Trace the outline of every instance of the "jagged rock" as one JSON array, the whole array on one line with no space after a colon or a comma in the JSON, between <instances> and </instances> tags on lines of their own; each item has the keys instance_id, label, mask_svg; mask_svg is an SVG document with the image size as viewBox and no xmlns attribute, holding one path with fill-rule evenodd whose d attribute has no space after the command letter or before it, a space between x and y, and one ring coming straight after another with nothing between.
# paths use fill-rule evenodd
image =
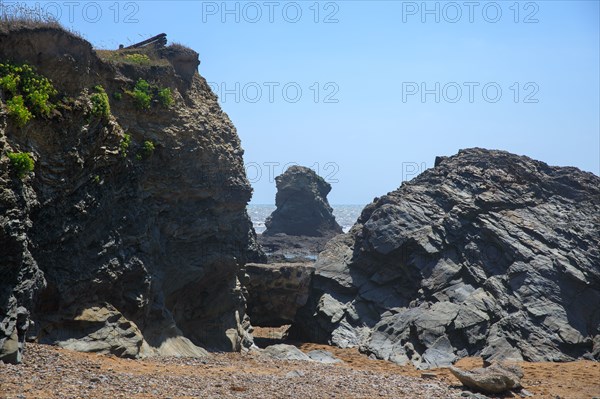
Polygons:
<instances>
[{"instance_id":1,"label":"jagged rock","mask_svg":"<svg viewBox=\"0 0 600 399\"><path fill-rule=\"evenodd\" d=\"M247 301L247 312L251 319L253 324L263 326L279 326L292 323L299 308L305 305L308 298L309 284L315 268L310 264L300 263L268 264L262 264L248 263L245 268L249 277L246 287L248 292Z\"/></svg>"},{"instance_id":2,"label":"jagged rock","mask_svg":"<svg viewBox=\"0 0 600 399\"><path fill-rule=\"evenodd\" d=\"M192 53L170 55L184 64L171 65L164 62L148 67L102 61L88 42L59 28L41 26L0 29L0 60L32 63L40 74L50 77L64 100L51 118L36 118L20 129L4 111L0 113L0 348L5 352L14 336L19 305L29 310L36 327L30 334L33 338L82 350L104 351L133 357L164 353L172 355L204 354L197 346L234 351L252 344L241 282L245 262L264 260L245 209L252 192L245 175L241 145L235 129L206 82L194 69L198 64ZM154 103L148 111L140 110L128 93L139 78L172 91L175 105L168 109ZM29 151L35 160L35 172L21 180L14 174L5 153L13 151ZM91 116L90 88L102 84L110 99L112 115L105 119ZM150 154L143 151L145 141L153 142L155 150ZM125 132L131 137L131 144L123 150ZM113 100L113 93L122 93L122 101Z\"/></svg>"},{"instance_id":3,"label":"jagged rock","mask_svg":"<svg viewBox=\"0 0 600 399\"><path fill-rule=\"evenodd\" d=\"M276 198L276 209L265 221L266 229L263 235L267 236L281 233L294 236L328 237L342 233L342 229L337 223L326 197L331 190L331 185L309 168L300 166L291 166L281 175L276 178L277 193Z\"/></svg>"},{"instance_id":4,"label":"jagged rock","mask_svg":"<svg viewBox=\"0 0 600 399\"><path fill-rule=\"evenodd\" d=\"M583 357L599 359L600 314L592 304L600 303L600 177L573 168L550 166L532 159L499 151L469 149L436 161L436 166L367 206L350 232L333 238L319 256L307 305L298 311L294 325L296 333L316 342L329 342L342 347L357 346L364 352L402 364L410 362L421 369L451 364L456 358L481 355L487 360L565 361Z\"/></svg>"},{"instance_id":5,"label":"jagged rock","mask_svg":"<svg viewBox=\"0 0 600 399\"><path fill-rule=\"evenodd\" d=\"M520 382L524 375L522 370L519 366L499 363L495 363L490 366L485 368L480 368L472 370L464 370L451 366L450 371L464 386L478 390L483 392L492 394L505 392L509 390L520 388L521 384Z\"/></svg>"}]
</instances>

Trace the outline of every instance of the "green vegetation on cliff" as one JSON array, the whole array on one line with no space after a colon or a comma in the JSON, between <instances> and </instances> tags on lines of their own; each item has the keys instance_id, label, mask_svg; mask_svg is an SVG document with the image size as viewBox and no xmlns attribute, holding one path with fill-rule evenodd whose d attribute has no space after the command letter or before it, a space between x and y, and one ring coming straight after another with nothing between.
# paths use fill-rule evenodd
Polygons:
<instances>
[{"instance_id":1,"label":"green vegetation on cliff","mask_svg":"<svg viewBox=\"0 0 600 399\"><path fill-rule=\"evenodd\" d=\"M22 127L26 125L33 117L33 115L25 105L24 100L22 95L17 95L7 101L7 105L8 113L14 120L18 127Z\"/></svg>"},{"instance_id":2,"label":"green vegetation on cliff","mask_svg":"<svg viewBox=\"0 0 600 399\"><path fill-rule=\"evenodd\" d=\"M35 164L33 159L29 153L23 152L12 152L7 154L8 158L10 159L11 165L17 174L18 177L21 178L25 177L28 173L33 172Z\"/></svg>"},{"instance_id":3,"label":"green vegetation on cliff","mask_svg":"<svg viewBox=\"0 0 600 399\"><path fill-rule=\"evenodd\" d=\"M137 107L142 110L146 110L150 108L152 97L150 90L150 84L143 79L139 79L136 84L133 91L128 93L133 97Z\"/></svg>"},{"instance_id":4,"label":"green vegetation on cliff","mask_svg":"<svg viewBox=\"0 0 600 399\"><path fill-rule=\"evenodd\" d=\"M23 126L36 115L39 116L48 116L55 107L49 100L58 93L49 79L36 73L35 69L28 64L16 65L9 63L0 63L0 87L6 100L9 115L13 118L19 127Z\"/></svg>"},{"instance_id":5,"label":"green vegetation on cliff","mask_svg":"<svg viewBox=\"0 0 600 399\"><path fill-rule=\"evenodd\" d=\"M153 100L157 100L159 104L168 109L174 102L171 89L167 88L161 88L155 85L151 85L145 79L138 79L134 88L133 91L126 91L126 93L133 97L134 100L137 107L142 110L146 110L150 109Z\"/></svg>"},{"instance_id":6,"label":"green vegetation on cliff","mask_svg":"<svg viewBox=\"0 0 600 399\"><path fill-rule=\"evenodd\" d=\"M90 99L92 103L92 114L101 117L107 120L110 115L110 105L108 96L102 85L95 86L95 93L91 95Z\"/></svg>"}]
</instances>

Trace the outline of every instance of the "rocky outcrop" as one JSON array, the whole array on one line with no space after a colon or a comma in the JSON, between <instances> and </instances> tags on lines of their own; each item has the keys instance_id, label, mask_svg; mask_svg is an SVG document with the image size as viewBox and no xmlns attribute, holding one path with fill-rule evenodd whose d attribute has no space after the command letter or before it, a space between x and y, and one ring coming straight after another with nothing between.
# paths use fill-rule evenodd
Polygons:
<instances>
[{"instance_id":1,"label":"rocky outcrop","mask_svg":"<svg viewBox=\"0 0 600 399\"><path fill-rule=\"evenodd\" d=\"M265 221L266 229L263 235L270 236L280 233L295 236L328 237L342 233L342 229L337 223L326 197L331 190L331 185L309 168L298 166L291 166L281 175L276 178L277 193L276 198L276 209Z\"/></svg>"},{"instance_id":2,"label":"rocky outcrop","mask_svg":"<svg viewBox=\"0 0 600 399\"><path fill-rule=\"evenodd\" d=\"M465 386L486 393L494 394L501 393L521 387L521 380L524 375L523 371L518 365L514 365L498 363L494 363L488 367L471 370L463 370L451 366L449 371Z\"/></svg>"},{"instance_id":3,"label":"rocky outcrop","mask_svg":"<svg viewBox=\"0 0 600 399\"><path fill-rule=\"evenodd\" d=\"M449 365L458 358L470 355L480 355L489 360L565 361L581 357L600 359L600 297L600 177L573 168L550 166L532 159L499 151L468 149L448 158L439 158L433 168L367 206L351 231L330 241L316 263L309 301L298 313L295 326L306 337L319 342L330 342L342 347L357 346L364 352L402 364L410 362L421 368Z\"/></svg>"},{"instance_id":4,"label":"rocky outcrop","mask_svg":"<svg viewBox=\"0 0 600 399\"><path fill-rule=\"evenodd\" d=\"M306 304L308 298L310 281L314 272L314 267L310 264L302 263L264 264L248 263L245 268L249 278L246 285L248 291L247 302L247 312L254 325L269 327L290 324L294 321L297 310Z\"/></svg>"},{"instance_id":5,"label":"rocky outcrop","mask_svg":"<svg viewBox=\"0 0 600 399\"><path fill-rule=\"evenodd\" d=\"M19 306L30 310L33 324L28 335L39 342L60 344L78 350L95 351L133 357L155 354L187 355L205 353L196 346L224 350L237 350L251 343L241 280L245 261L262 259L245 207L252 193L245 175L240 142L233 126L206 82L198 73L183 77L198 60L190 61L191 50L179 58L174 47L168 57L185 60L183 68L164 62L143 66L102 61L87 42L61 29L41 26L0 32L0 60L35 65L39 73L51 78L60 94L52 117L32 119L23 129L16 126L2 107L0 118L0 348L16 337ZM140 77L159 87L171 89L175 103L169 109L153 103L149 110L141 110L129 94ZM22 179L15 175L5 154L16 151L30 152L35 160L35 173ZM109 95L112 114L106 119L91 114L90 90L101 84Z\"/></svg>"}]
</instances>

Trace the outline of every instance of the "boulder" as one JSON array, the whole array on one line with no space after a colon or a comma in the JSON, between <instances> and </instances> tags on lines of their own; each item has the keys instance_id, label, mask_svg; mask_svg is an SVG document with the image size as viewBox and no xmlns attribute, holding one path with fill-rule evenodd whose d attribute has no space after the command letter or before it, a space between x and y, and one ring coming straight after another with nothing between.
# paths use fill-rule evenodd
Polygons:
<instances>
[{"instance_id":1,"label":"boulder","mask_svg":"<svg viewBox=\"0 0 600 399\"><path fill-rule=\"evenodd\" d=\"M300 166L291 166L281 175L276 178L277 193L276 198L276 209L265 221L266 229L263 235L270 236L280 233L295 236L330 237L342 233L342 229L335 220L332 209L327 200L327 196L331 189L331 185L309 168Z\"/></svg>"},{"instance_id":2,"label":"boulder","mask_svg":"<svg viewBox=\"0 0 600 399\"><path fill-rule=\"evenodd\" d=\"M450 370L455 377L466 387L474 389L490 394L502 393L514 389L522 387L520 382L524 375L522 369L517 365L498 363L494 363L488 367L471 370L464 370L451 366Z\"/></svg>"},{"instance_id":3,"label":"boulder","mask_svg":"<svg viewBox=\"0 0 600 399\"><path fill-rule=\"evenodd\" d=\"M311 361L310 357L304 353L294 346L285 344L275 344L277 345L272 345L265 348L262 353L272 358L282 360L288 360Z\"/></svg>"},{"instance_id":4,"label":"boulder","mask_svg":"<svg viewBox=\"0 0 600 399\"><path fill-rule=\"evenodd\" d=\"M299 263L265 264L248 263L246 267L246 272L249 278L246 285L247 293L247 312L254 325L268 327L279 326L292 323L299 308L305 305L308 298L310 281L314 272L313 264Z\"/></svg>"},{"instance_id":5,"label":"boulder","mask_svg":"<svg viewBox=\"0 0 600 399\"><path fill-rule=\"evenodd\" d=\"M542 162L504 152L474 148L460 151L457 155L437 159L434 167L367 206L349 233L334 237L318 257L307 305L298 311L294 325L295 332L314 342L332 343L341 347L355 346L366 353L401 364L410 363L423 369L448 365L465 356L482 356L489 361L566 361L585 357L599 360L600 314L592 304L600 303L600 177L569 167L551 167Z\"/></svg>"},{"instance_id":6,"label":"boulder","mask_svg":"<svg viewBox=\"0 0 600 399\"><path fill-rule=\"evenodd\" d=\"M277 344L266 347L262 352L263 354L275 359L283 360L312 361L327 364L341 363L342 361L334 356L332 353L322 350L314 350L307 353L306 354L293 345L281 344Z\"/></svg>"}]
</instances>

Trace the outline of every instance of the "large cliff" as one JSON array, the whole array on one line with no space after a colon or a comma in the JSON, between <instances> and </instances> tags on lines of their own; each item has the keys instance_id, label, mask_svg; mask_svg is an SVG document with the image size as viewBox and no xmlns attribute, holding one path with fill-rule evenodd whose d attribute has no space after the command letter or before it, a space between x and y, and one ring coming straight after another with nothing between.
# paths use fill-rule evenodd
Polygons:
<instances>
[{"instance_id":1,"label":"large cliff","mask_svg":"<svg viewBox=\"0 0 600 399\"><path fill-rule=\"evenodd\" d=\"M20 126L7 110L8 93L3 90L0 126L0 347L8 360L12 355L27 310L31 315L30 337L44 343L55 343L78 350L106 352L132 357L156 354L202 355L199 347L235 351L250 343L241 279L245 262L261 257L245 207L251 196L251 188L245 176L240 142L235 129L206 82L197 72L198 54L180 46L163 47L147 56L123 57L116 52L107 52L100 58L88 42L60 28L42 25L0 29L0 63L33 65L37 74L50 79L58 93L51 98L55 109ZM19 176L7 154L29 152L36 163L33 172ZM100 84L110 100L110 115L102 116L95 108L94 93L101 93ZM142 79L150 84L150 104L142 104L135 96L136 84ZM174 104L159 104L156 97L159 90L169 89Z\"/></svg>"},{"instance_id":2,"label":"large cliff","mask_svg":"<svg viewBox=\"0 0 600 399\"><path fill-rule=\"evenodd\" d=\"M549 166L541 162L500 151L469 149L447 158L438 158L434 167L367 206L349 233L335 237L319 256L307 305L297 313L295 326L312 340L330 342L343 347L358 346L363 351L402 364L410 362L421 368L449 365L460 357L479 355L490 361L497 359L541 361L564 361L582 357L600 361L600 177L573 168Z\"/></svg>"}]
</instances>

